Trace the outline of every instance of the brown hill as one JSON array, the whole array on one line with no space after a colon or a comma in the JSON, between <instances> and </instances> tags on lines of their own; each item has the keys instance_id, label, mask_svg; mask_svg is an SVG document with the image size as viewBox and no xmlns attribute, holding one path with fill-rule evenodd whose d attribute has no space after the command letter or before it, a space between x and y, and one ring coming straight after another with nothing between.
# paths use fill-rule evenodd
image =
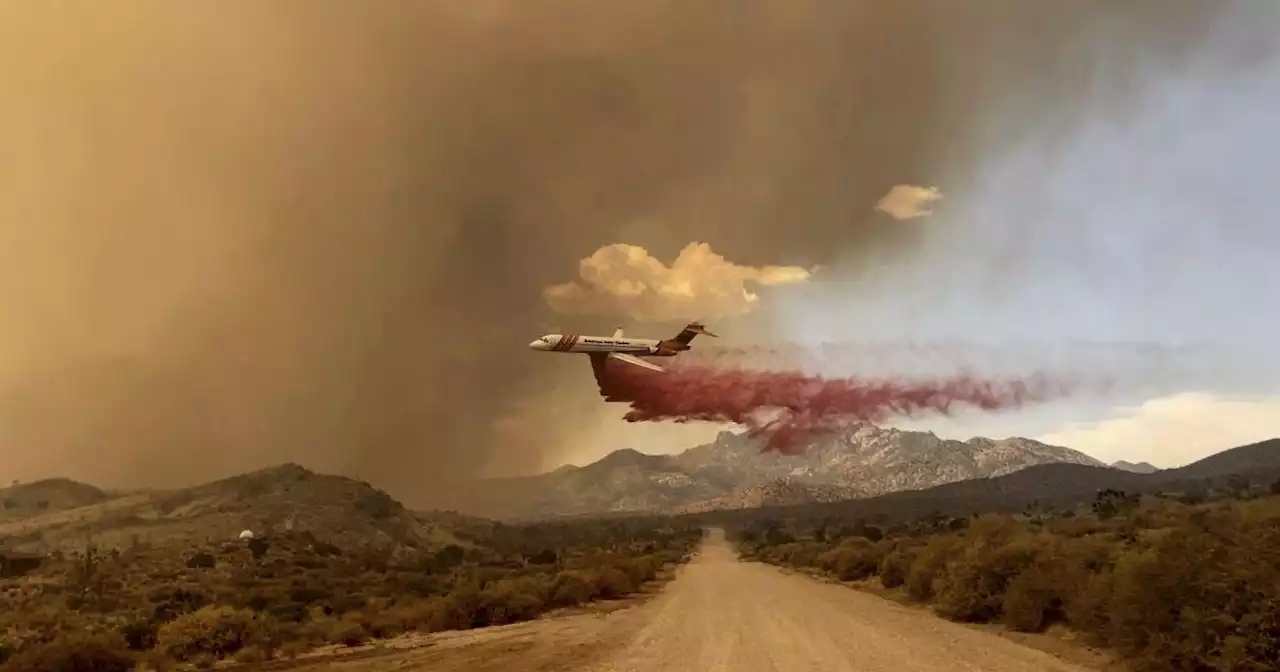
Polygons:
<instances>
[{"instance_id":1,"label":"brown hill","mask_svg":"<svg viewBox=\"0 0 1280 672\"><path fill-rule=\"evenodd\" d=\"M320 475L292 463L181 490L134 493L57 511L50 511L0 524L0 543L12 551L75 550L91 544L106 548L123 548L140 543L208 543L235 538L246 529L257 535L307 530L319 537L346 544L370 543L418 546L457 542L443 521L411 512L387 494L363 482L337 476Z\"/></svg>"},{"instance_id":2,"label":"brown hill","mask_svg":"<svg viewBox=\"0 0 1280 672\"><path fill-rule=\"evenodd\" d=\"M1147 462L1142 462L1134 463L1121 460L1110 464L1111 468L1137 473L1153 473L1161 469Z\"/></svg>"},{"instance_id":3,"label":"brown hill","mask_svg":"<svg viewBox=\"0 0 1280 672\"><path fill-rule=\"evenodd\" d=\"M9 487L0 488L0 520L12 520L94 504L110 499L111 495L93 486L64 478L52 478L24 484L16 483Z\"/></svg>"}]
</instances>

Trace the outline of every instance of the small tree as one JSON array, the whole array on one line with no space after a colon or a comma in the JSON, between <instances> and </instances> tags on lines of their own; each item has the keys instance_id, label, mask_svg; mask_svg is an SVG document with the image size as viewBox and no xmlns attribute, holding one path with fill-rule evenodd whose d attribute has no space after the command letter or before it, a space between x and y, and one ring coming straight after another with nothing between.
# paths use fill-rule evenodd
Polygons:
<instances>
[{"instance_id":1,"label":"small tree","mask_svg":"<svg viewBox=\"0 0 1280 672\"><path fill-rule=\"evenodd\" d=\"M260 560L265 556L269 548L269 543L264 539L259 537L255 537L248 540L248 547L255 561Z\"/></svg>"},{"instance_id":2,"label":"small tree","mask_svg":"<svg viewBox=\"0 0 1280 672\"><path fill-rule=\"evenodd\" d=\"M1225 488L1228 495L1233 498L1239 500L1244 500L1249 498L1251 493L1251 483L1247 478L1241 475L1233 475L1228 478Z\"/></svg>"},{"instance_id":3,"label":"small tree","mask_svg":"<svg viewBox=\"0 0 1280 672\"><path fill-rule=\"evenodd\" d=\"M765 544L771 546L776 546L792 542L794 539L791 535L780 529L777 524L771 523L766 529L764 537Z\"/></svg>"},{"instance_id":4,"label":"small tree","mask_svg":"<svg viewBox=\"0 0 1280 672\"><path fill-rule=\"evenodd\" d=\"M1108 520L1117 516L1129 514L1139 506L1139 495L1129 495L1122 491L1111 489L1105 489L1098 492L1092 505L1092 510L1099 519Z\"/></svg>"}]
</instances>

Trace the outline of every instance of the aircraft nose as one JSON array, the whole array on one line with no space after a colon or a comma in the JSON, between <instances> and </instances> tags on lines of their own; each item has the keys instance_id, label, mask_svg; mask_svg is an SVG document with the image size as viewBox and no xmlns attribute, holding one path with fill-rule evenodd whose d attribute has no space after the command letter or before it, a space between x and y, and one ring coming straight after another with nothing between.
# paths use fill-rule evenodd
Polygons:
<instances>
[{"instance_id":1,"label":"aircraft nose","mask_svg":"<svg viewBox=\"0 0 1280 672\"><path fill-rule=\"evenodd\" d=\"M535 350L540 350L545 348L545 343L540 339L530 342L528 347Z\"/></svg>"}]
</instances>

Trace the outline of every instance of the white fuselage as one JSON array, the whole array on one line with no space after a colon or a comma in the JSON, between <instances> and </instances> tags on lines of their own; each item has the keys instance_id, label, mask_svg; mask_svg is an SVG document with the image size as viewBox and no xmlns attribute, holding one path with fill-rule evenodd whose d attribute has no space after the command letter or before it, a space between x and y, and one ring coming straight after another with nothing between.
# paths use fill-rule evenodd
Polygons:
<instances>
[{"instance_id":1,"label":"white fuselage","mask_svg":"<svg viewBox=\"0 0 1280 672\"><path fill-rule=\"evenodd\" d=\"M623 353L643 355L652 355L658 352L661 341L656 339L649 339L569 334L548 334L530 343L529 347L534 350L575 353Z\"/></svg>"}]
</instances>

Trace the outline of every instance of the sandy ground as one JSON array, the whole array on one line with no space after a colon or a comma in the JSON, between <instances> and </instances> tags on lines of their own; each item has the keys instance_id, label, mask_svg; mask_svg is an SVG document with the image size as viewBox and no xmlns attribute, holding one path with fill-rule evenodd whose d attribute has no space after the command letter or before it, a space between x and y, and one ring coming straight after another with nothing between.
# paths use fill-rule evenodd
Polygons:
<instances>
[{"instance_id":1,"label":"sandy ground","mask_svg":"<svg viewBox=\"0 0 1280 672\"><path fill-rule=\"evenodd\" d=\"M511 626L429 636L392 643L379 651L289 667L313 672L472 671L689 672L1081 672L1095 668L1069 662L994 634L944 621L923 610L903 606L872 595L761 564L740 562L720 531L713 531L701 551L659 595L624 609L551 618Z\"/></svg>"}]
</instances>

